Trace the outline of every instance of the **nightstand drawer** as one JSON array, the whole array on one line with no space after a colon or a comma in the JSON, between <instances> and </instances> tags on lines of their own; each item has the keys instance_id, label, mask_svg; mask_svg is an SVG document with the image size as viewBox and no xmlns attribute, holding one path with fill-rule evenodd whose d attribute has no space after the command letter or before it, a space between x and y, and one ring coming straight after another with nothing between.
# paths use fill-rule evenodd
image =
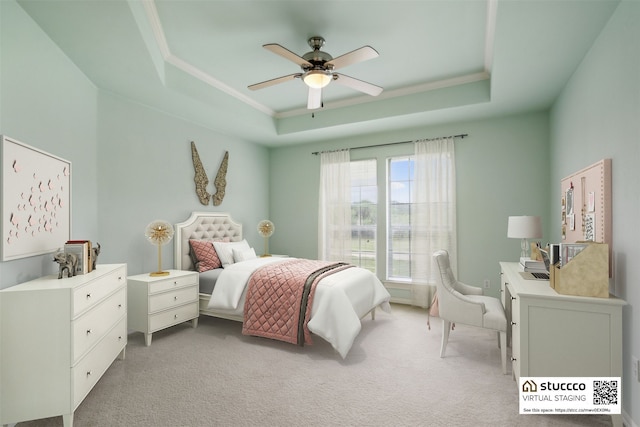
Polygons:
<instances>
[{"instance_id":1,"label":"nightstand drawer","mask_svg":"<svg viewBox=\"0 0 640 427\"><path fill-rule=\"evenodd\" d=\"M188 287L179 289L171 292L167 292L150 296L149 301L149 312L152 313L180 305L188 302L192 302L198 300L198 289L195 285Z\"/></svg>"},{"instance_id":2,"label":"nightstand drawer","mask_svg":"<svg viewBox=\"0 0 640 427\"><path fill-rule=\"evenodd\" d=\"M116 269L107 274L97 277L85 286L80 287L73 292L73 309L74 317L99 302L103 298L118 288L126 285L126 265ZM101 265L93 272L82 276L88 278L94 275L100 275Z\"/></svg>"},{"instance_id":3,"label":"nightstand drawer","mask_svg":"<svg viewBox=\"0 0 640 427\"><path fill-rule=\"evenodd\" d=\"M166 280L161 280L150 283L149 290L149 294L154 294L191 285L197 284L197 275L186 275L186 276L164 279Z\"/></svg>"},{"instance_id":4,"label":"nightstand drawer","mask_svg":"<svg viewBox=\"0 0 640 427\"><path fill-rule=\"evenodd\" d=\"M154 332L161 329L196 318L198 315L198 304L196 300L195 302L189 304L155 314L149 317L149 331Z\"/></svg>"}]
</instances>

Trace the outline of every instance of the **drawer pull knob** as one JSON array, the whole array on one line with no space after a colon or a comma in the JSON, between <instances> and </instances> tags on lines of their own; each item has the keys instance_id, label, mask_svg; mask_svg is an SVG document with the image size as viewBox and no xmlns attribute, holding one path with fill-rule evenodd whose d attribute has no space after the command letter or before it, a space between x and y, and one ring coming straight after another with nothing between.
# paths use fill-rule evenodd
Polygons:
<instances>
[{"instance_id":1,"label":"drawer pull knob","mask_svg":"<svg viewBox=\"0 0 640 427\"><path fill-rule=\"evenodd\" d=\"M119 281L123 279L122 275L121 277L120 275L118 278Z\"/></svg>"},{"instance_id":2,"label":"drawer pull knob","mask_svg":"<svg viewBox=\"0 0 640 427\"><path fill-rule=\"evenodd\" d=\"M122 304L118 304L118 307L119 309L122 308Z\"/></svg>"},{"instance_id":3,"label":"drawer pull knob","mask_svg":"<svg viewBox=\"0 0 640 427\"><path fill-rule=\"evenodd\" d=\"M178 317L177 313L175 316L174 314L174 319L177 319Z\"/></svg>"},{"instance_id":4,"label":"drawer pull knob","mask_svg":"<svg viewBox=\"0 0 640 427\"><path fill-rule=\"evenodd\" d=\"M512 296L511 297L512 302L514 300L516 300L516 297Z\"/></svg>"},{"instance_id":5,"label":"drawer pull knob","mask_svg":"<svg viewBox=\"0 0 640 427\"><path fill-rule=\"evenodd\" d=\"M92 332L92 330L91 329L87 329L86 331L86 335L90 335Z\"/></svg>"},{"instance_id":6,"label":"drawer pull knob","mask_svg":"<svg viewBox=\"0 0 640 427\"><path fill-rule=\"evenodd\" d=\"M86 299L90 299L91 297L91 293L87 293L86 295Z\"/></svg>"},{"instance_id":7,"label":"drawer pull knob","mask_svg":"<svg viewBox=\"0 0 640 427\"><path fill-rule=\"evenodd\" d=\"M513 321L511 323L512 326L515 326L517 323Z\"/></svg>"},{"instance_id":8,"label":"drawer pull knob","mask_svg":"<svg viewBox=\"0 0 640 427\"><path fill-rule=\"evenodd\" d=\"M511 357L511 360L512 362L518 360L514 357Z\"/></svg>"},{"instance_id":9,"label":"drawer pull knob","mask_svg":"<svg viewBox=\"0 0 640 427\"><path fill-rule=\"evenodd\" d=\"M86 376L87 378L91 376L92 375L92 371L87 371Z\"/></svg>"},{"instance_id":10,"label":"drawer pull knob","mask_svg":"<svg viewBox=\"0 0 640 427\"><path fill-rule=\"evenodd\" d=\"M178 300L177 296L174 296L174 301L177 301Z\"/></svg>"},{"instance_id":11,"label":"drawer pull knob","mask_svg":"<svg viewBox=\"0 0 640 427\"><path fill-rule=\"evenodd\" d=\"M122 336L118 336L118 341L121 341L122 340Z\"/></svg>"}]
</instances>

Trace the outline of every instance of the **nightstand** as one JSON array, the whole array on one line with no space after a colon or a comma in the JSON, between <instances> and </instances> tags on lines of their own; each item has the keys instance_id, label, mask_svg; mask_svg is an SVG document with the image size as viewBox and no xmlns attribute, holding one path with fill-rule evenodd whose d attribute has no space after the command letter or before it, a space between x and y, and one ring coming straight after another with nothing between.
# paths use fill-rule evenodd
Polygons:
<instances>
[{"instance_id":1,"label":"nightstand","mask_svg":"<svg viewBox=\"0 0 640 427\"><path fill-rule=\"evenodd\" d=\"M148 274L142 274L128 277L128 328L145 334L145 345L150 347L153 333L160 330L191 320L193 328L197 327L199 312L198 296L199 292L199 273L192 271L169 270L169 276L153 277Z\"/></svg>"}]
</instances>

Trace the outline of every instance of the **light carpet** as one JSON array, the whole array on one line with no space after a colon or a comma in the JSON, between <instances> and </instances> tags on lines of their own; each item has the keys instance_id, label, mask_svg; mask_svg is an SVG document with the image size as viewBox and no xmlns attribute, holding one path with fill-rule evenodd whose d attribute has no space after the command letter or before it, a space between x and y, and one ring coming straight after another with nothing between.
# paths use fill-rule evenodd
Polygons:
<instances>
[{"instance_id":1,"label":"light carpet","mask_svg":"<svg viewBox=\"0 0 640 427\"><path fill-rule=\"evenodd\" d=\"M511 375L502 375L496 332L459 325L451 332L446 358L440 358L441 320L431 318L432 330L427 330L427 316L425 310L393 304L391 314L377 311L376 319L363 318L362 329L346 359L342 359L329 344L317 337L312 346L299 347L266 339L242 336L241 323L202 316L196 329L184 324L153 334L152 346L145 347L142 333L130 333L125 360L116 360L75 412L74 423L76 427L97 426L468 426L611 426L610 416L600 415L519 415L517 386ZM48 419L19 423L19 427L62 426L62 416Z\"/></svg>"}]
</instances>

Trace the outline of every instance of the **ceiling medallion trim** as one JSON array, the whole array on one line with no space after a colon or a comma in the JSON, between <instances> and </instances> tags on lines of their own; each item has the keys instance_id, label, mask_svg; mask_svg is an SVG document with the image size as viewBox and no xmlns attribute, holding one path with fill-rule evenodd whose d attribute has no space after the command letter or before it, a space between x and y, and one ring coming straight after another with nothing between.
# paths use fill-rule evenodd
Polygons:
<instances>
[{"instance_id":1,"label":"ceiling medallion trim","mask_svg":"<svg viewBox=\"0 0 640 427\"><path fill-rule=\"evenodd\" d=\"M431 91L455 86L487 80L491 78L489 72L483 71L484 72L475 73L457 77L441 80L383 92L374 102L403 96ZM323 110L328 110L341 108L371 102L371 98L366 96L352 98L323 104ZM276 113L274 117L280 119L308 114L307 108L298 108L298 109L281 112Z\"/></svg>"}]
</instances>

